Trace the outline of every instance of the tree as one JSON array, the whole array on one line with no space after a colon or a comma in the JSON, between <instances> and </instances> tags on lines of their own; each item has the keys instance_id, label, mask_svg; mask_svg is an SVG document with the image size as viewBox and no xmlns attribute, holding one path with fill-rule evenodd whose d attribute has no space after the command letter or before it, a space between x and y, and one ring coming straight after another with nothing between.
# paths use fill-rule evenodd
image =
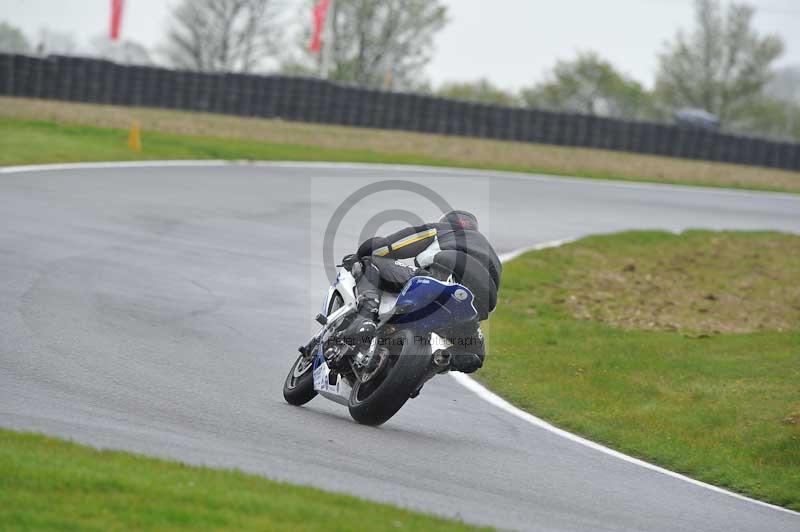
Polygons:
<instances>
[{"instance_id":1,"label":"tree","mask_svg":"<svg viewBox=\"0 0 800 532\"><path fill-rule=\"evenodd\" d=\"M323 50L319 56L312 56L307 50L310 35L309 22L304 21L300 42L302 53L286 62L283 70L318 72L325 66L324 76L332 80L352 83L368 87L403 88L415 88L420 81L420 74L431 58L434 36L447 24L447 10L440 0L333 0L328 16L332 18L323 37ZM309 8L306 17L315 1L308 0ZM321 64L324 56L326 65Z\"/></svg>"},{"instance_id":2,"label":"tree","mask_svg":"<svg viewBox=\"0 0 800 532\"><path fill-rule=\"evenodd\" d=\"M29 53L31 49L30 43L20 29L4 22L0 22L0 52L7 53L15 53L20 54Z\"/></svg>"},{"instance_id":3,"label":"tree","mask_svg":"<svg viewBox=\"0 0 800 532\"><path fill-rule=\"evenodd\" d=\"M783 52L783 43L776 35L761 36L752 28L753 8L743 4L733 4L724 12L718 0L696 0L696 27L689 36L680 30L674 40L659 57L660 64L656 82L656 92L662 101L672 107L694 107L703 109L717 115L723 126L740 118L744 109L758 98L770 78L772 62Z\"/></svg>"},{"instance_id":4,"label":"tree","mask_svg":"<svg viewBox=\"0 0 800 532\"><path fill-rule=\"evenodd\" d=\"M775 70L771 79L765 87L765 92L769 97L794 104L800 106L800 65L791 65Z\"/></svg>"},{"instance_id":5,"label":"tree","mask_svg":"<svg viewBox=\"0 0 800 532\"><path fill-rule=\"evenodd\" d=\"M764 89L762 94L743 105L736 121L729 129L735 132L753 135L772 137L783 140L800 141L800 66L792 65L776 70Z\"/></svg>"},{"instance_id":6,"label":"tree","mask_svg":"<svg viewBox=\"0 0 800 532\"><path fill-rule=\"evenodd\" d=\"M471 82L452 82L443 84L436 92L437 95L442 97L508 106L519 105L519 100L515 95L496 86L486 79L481 79Z\"/></svg>"},{"instance_id":7,"label":"tree","mask_svg":"<svg viewBox=\"0 0 800 532\"><path fill-rule=\"evenodd\" d=\"M747 103L741 110L740 115L736 122L729 128L732 132L755 136L769 137L781 140L794 141L800 141L800 105L784 100L762 96Z\"/></svg>"},{"instance_id":8,"label":"tree","mask_svg":"<svg viewBox=\"0 0 800 532\"><path fill-rule=\"evenodd\" d=\"M172 18L164 53L169 62L175 67L208 72L252 72L262 67L265 59L274 53L277 40L276 2L272 0L184 0L172 11Z\"/></svg>"},{"instance_id":9,"label":"tree","mask_svg":"<svg viewBox=\"0 0 800 532\"><path fill-rule=\"evenodd\" d=\"M122 64L153 65L149 51L141 44L131 40L125 40L115 41L104 35L100 35L92 39L91 44L92 55Z\"/></svg>"},{"instance_id":10,"label":"tree","mask_svg":"<svg viewBox=\"0 0 800 532\"><path fill-rule=\"evenodd\" d=\"M533 87L522 91L522 99L527 106L534 108L541 107L555 110L630 119L647 117L653 114L653 108L648 94L640 83L618 72L612 64L592 52L579 53L575 60L558 62L547 80Z\"/></svg>"}]
</instances>

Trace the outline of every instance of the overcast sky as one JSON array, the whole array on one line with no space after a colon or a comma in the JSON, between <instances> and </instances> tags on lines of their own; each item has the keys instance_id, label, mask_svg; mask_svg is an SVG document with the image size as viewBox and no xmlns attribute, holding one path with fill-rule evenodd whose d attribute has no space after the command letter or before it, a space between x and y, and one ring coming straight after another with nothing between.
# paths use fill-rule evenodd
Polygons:
<instances>
[{"instance_id":1,"label":"overcast sky","mask_svg":"<svg viewBox=\"0 0 800 532\"><path fill-rule=\"evenodd\" d=\"M596 50L624 71L650 87L657 67L657 54L665 41L673 36L679 27L688 27L692 24L693 0L443 0L449 7L451 23L439 34L434 59L428 69L428 76L436 84L449 80L461 80L485 77L502 86L515 89L540 79L557 59L570 58L579 50ZM89 37L108 32L109 0L0 0L0 19L20 27L34 39L42 27L74 33L84 45ZM787 49L779 64L800 64L800 0L749 0L757 8L756 25L759 31L777 33L784 39ZM160 42L168 20L169 9L178 0L126 0L122 35L152 47ZM299 0L282 0L295 6Z\"/></svg>"}]
</instances>

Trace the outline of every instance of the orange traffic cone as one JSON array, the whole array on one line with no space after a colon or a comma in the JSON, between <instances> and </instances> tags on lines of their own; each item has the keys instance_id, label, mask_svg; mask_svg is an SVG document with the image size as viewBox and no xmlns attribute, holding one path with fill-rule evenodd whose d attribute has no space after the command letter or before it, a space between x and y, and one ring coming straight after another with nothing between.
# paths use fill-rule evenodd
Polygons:
<instances>
[{"instance_id":1,"label":"orange traffic cone","mask_svg":"<svg viewBox=\"0 0 800 532\"><path fill-rule=\"evenodd\" d=\"M131 150L137 153L141 152L142 147L141 142L140 126L138 120L133 120L129 134L128 145Z\"/></svg>"}]
</instances>

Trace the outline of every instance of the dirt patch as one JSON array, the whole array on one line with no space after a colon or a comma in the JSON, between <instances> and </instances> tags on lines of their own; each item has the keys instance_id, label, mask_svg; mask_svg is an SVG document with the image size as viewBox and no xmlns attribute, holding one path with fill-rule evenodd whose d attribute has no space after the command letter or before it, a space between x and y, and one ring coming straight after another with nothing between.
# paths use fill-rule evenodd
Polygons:
<instances>
[{"instance_id":1,"label":"dirt patch","mask_svg":"<svg viewBox=\"0 0 800 532\"><path fill-rule=\"evenodd\" d=\"M675 330L698 336L731 332L782 331L800 329L800 236L779 234L689 233L684 235L668 238L656 244L611 246L599 242L587 247L578 245L570 252L575 265L564 272L562 286L568 291L564 303L576 318L596 320L626 329Z\"/></svg>"},{"instance_id":2,"label":"dirt patch","mask_svg":"<svg viewBox=\"0 0 800 532\"><path fill-rule=\"evenodd\" d=\"M384 154L421 156L463 165L540 170L557 173L653 181L778 189L800 192L800 173L728 164L695 161L600 150L465 138L461 137L290 122L284 121L143 108L123 107L16 98L0 98L0 116L117 128L128 128L134 118L140 122L144 131L151 131L232 138L327 148L368 150Z\"/></svg>"}]
</instances>

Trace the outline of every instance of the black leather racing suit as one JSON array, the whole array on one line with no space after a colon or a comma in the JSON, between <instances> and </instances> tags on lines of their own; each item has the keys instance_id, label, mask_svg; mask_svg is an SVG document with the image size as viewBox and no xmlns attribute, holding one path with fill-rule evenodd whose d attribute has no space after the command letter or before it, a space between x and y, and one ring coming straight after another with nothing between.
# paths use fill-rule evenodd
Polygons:
<instances>
[{"instance_id":1,"label":"black leather racing suit","mask_svg":"<svg viewBox=\"0 0 800 532\"><path fill-rule=\"evenodd\" d=\"M404 229L385 237L374 237L364 242L359 246L357 254L363 265L363 273L357 282L359 299L380 300L381 291L399 292L409 279L417 275L428 275L441 280L446 280L452 276L453 280L467 286L475 296L474 303L479 316L475 322L461 325L440 333L453 341L454 347L450 349L456 368L459 350L464 350L478 355L482 364L485 355L482 335L478 322L485 320L496 306L502 268L500 260L486 238L477 230L463 229L446 222L437 222ZM398 259L414 259L415 267L408 266ZM479 366L472 368L463 368L469 372L477 370Z\"/></svg>"}]
</instances>

